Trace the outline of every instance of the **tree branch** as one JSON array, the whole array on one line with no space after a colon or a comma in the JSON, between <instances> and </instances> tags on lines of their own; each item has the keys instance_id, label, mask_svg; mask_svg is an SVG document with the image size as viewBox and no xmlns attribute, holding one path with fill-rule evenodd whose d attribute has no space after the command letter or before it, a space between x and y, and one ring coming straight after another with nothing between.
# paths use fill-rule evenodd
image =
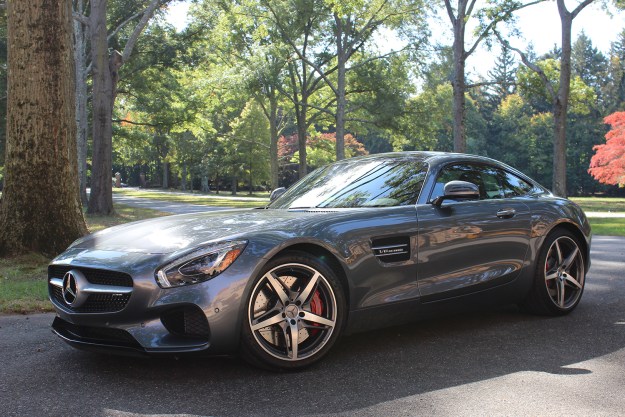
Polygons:
<instances>
[{"instance_id":1,"label":"tree branch","mask_svg":"<svg viewBox=\"0 0 625 417\"><path fill-rule=\"evenodd\" d=\"M444 0L446 10L450 19L451 23L455 26L457 20L455 14L454 16L453 10L451 7L450 0Z\"/></svg>"},{"instance_id":2,"label":"tree branch","mask_svg":"<svg viewBox=\"0 0 625 417\"><path fill-rule=\"evenodd\" d=\"M500 15L491 21L478 37L472 46L465 54L465 58L471 55L485 38L488 37L491 31L494 31L495 26L502 21L508 18L515 12L524 8L546 1L547 0L536 0L507 10L501 15Z\"/></svg>"},{"instance_id":3,"label":"tree branch","mask_svg":"<svg viewBox=\"0 0 625 417\"><path fill-rule=\"evenodd\" d=\"M586 0L581 3L570 13L571 17L571 19L573 19L587 6L591 4L594 0Z\"/></svg>"},{"instance_id":4,"label":"tree branch","mask_svg":"<svg viewBox=\"0 0 625 417\"><path fill-rule=\"evenodd\" d=\"M552 98L552 100L556 100L557 96L555 89L553 85L542 69L537 65L533 63L528 59L527 55L517 48L511 46L508 41L503 39L497 31L493 31L495 35L501 43L511 50L517 53L520 57L522 61L526 66L532 70L537 73L542 80L545 86L549 92Z\"/></svg>"},{"instance_id":5,"label":"tree branch","mask_svg":"<svg viewBox=\"0 0 625 417\"><path fill-rule=\"evenodd\" d=\"M79 22L83 25L89 27L90 25L90 19L86 16L80 13L74 12L73 13L73 19Z\"/></svg>"},{"instance_id":6,"label":"tree branch","mask_svg":"<svg viewBox=\"0 0 625 417\"><path fill-rule=\"evenodd\" d=\"M145 8L142 16L139 22L133 31L126 44L122 53L122 62L126 62L129 58L132 52L137 41L139 36L145 28L159 6L166 4L170 0L152 0L149 5Z\"/></svg>"},{"instance_id":7,"label":"tree branch","mask_svg":"<svg viewBox=\"0 0 625 417\"><path fill-rule=\"evenodd\" d=\"M109 41L124 27L131 21L135 19L143 13L145 11L141 11L136 13L129 17L121 23L107 36L107 40Z\"/></svg>"}]
</instances>

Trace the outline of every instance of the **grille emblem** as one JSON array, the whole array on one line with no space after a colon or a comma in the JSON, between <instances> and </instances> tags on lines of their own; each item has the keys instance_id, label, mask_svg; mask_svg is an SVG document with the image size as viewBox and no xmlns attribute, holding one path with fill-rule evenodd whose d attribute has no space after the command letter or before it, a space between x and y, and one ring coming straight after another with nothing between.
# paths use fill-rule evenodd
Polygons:
<instances>
[{"instance_id":1,"label":"grille emblem","mask_svg":"<svg viewBox=\"0 0 625 417\"><path fill-rule=\"evenodd\" d=\"M86 300L89 294L82 293L81 288L88 282L82 272L74 269L67 272L63 277L62 292L63 300L69 307L76 308L80 307Z\"/></svg>"}]
</instances>

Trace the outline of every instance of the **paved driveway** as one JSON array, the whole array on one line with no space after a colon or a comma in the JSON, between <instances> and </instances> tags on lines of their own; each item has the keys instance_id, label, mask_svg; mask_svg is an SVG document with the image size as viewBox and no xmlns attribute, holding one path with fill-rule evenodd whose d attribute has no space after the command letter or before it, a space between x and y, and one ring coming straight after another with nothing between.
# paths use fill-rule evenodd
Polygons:
<instances>
[{"instance_id":1,"label":"paved driveway","mask_svg":"<svg viewBox=\"0 0 625 417\"><path fill-rule=\"evenodd\" d=\"M137 359L98 355L72 350L51 334L49 327L53 315L0 316L0 414L17 416L76 415L96 416L177 415L355 415L362 416L455 415L555 415L604 416L625 415L625 238L595 237L592 254L593 263L582 302L573 314L559 318L543 318L521 314L513 307L453 316L343 338L321 364L304 372L276 374L252 368L237 359Z\"/></svg>"}]
</instances>

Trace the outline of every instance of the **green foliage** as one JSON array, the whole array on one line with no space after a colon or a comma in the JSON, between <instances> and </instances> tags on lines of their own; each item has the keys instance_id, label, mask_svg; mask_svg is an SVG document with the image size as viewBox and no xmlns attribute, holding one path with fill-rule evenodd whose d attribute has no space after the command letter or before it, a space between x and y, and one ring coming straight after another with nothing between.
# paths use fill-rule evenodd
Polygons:
<instances>
[{"instance_id":1,"label":"green foliage","mask_svg":"<svg viewBox=\"0 0 625 417\"><path fill-rule=\"evenodd\" d=\"M531 100L532 105L536 103L539 107L544 107L539 103L550 103L552 98L539 75L532 70L526 67L521 67L518 72L519 93L527 100ZM569 104L569 110L574 113L581 114L588 114L589 108L597 99L596 95L592 88L585 84L579 75L571 76L571 82ZM545 59L537 63L550 81L555 91L559 89L559 70L560 66L559 62L554 59Z\"/></svg>"},{"instance_id":2,"label":"green foliage","mask_svg":"<svg viewBox=\"0 0 625 417\"><path fill-rule=\"evenodd\" d=\"M313 168L317 168L330 163L334 161L336 153L336 133L325 133L313 132L307 141L307 145L308 165ZM368 153L362 143L357 140L352 134L346 134L344 138L345 142L345 157L350 158L358 156L367 155ZM297 162L299 157L298 152L294 152L290 162Z\"/></svg>"}]
</instances>

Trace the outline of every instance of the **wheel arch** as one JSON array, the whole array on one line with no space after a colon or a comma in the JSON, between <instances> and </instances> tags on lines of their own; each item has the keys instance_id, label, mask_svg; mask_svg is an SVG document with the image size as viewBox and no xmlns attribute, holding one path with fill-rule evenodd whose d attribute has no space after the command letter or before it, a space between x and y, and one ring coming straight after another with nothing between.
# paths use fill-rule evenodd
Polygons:
<instances>
[{"instance_id":1,"label":"wheel arch","mask_svg":"<svg viewBox=\"0 0 625 417\"><path fill-rule=\"evenodd\" d=\"M320 261L324 262L335 272L344 292L346 302L348 307L346 313L346 319L350 308L350 287L344 267L336 255L323 246L313 243L294 243L294 244L281 248L281 250L273 255L270 260L280 256L289 251L300 251L309 253L317 257Z\"/></svg>"},{"instance_id":2,"label":"wheel arch","mask_svg":"<svg viewBox=\"0 0 625 417\"><path fill-rule=\"evenodd\" d=\"M541 247L547 237L557 231L562 230L568 231L575 236L582 247L582 253L584 257L585 273L587 273L590 267L590 252L589 254L590 247L589 242L586 237L582 231L578 226L573 223L564 221L557 224L549 230L549 232L544 235L543 242L541 242Z\"/></svg>"}]
</instances>

